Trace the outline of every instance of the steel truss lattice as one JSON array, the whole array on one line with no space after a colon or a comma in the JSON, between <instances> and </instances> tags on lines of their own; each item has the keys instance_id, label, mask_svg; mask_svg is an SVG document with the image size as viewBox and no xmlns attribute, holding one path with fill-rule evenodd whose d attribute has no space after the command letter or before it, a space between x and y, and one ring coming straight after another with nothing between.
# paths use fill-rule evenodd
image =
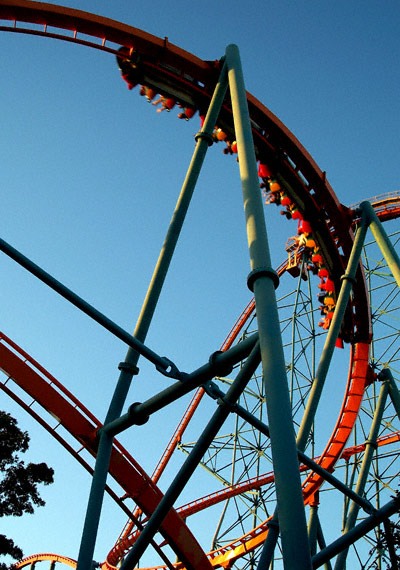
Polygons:
<instances>
[{"instance_id":1,"label":"steel truss lattice","mask_svg":"<svg viewBox=\"0 0 400 570\"><path fill-rule=\"evenodd\" d=\"M78 562L79 570L91 568L106 478L110 473L137 502L128 523L103 565L106 569L120 564L123 570L135 567L144 554L154 549L154 566L197 568L315 568L323 566L345 569L347 556L352 567L370 568L394 561L391 519L399 509L397 482L399 469L400 401L398 390L400 263L395 251L399 232L389 240L380 222L398 218L398 196L389 195L349 210L340 205L322 173L292 135L267 109L245 92L237 46L229 46L216 68L164 42L164 61L151 59L152 51L162 40L125 26L73 10L23 1L2 3L0 16L15 23L1 30L18 32L17 20L45 25L43 30L23 31L79 43L116 54L124 78L130 86L139 77L148 90L158 88L165 104L173 91L186 111L197 109L205 115L189 170L133 336L107 318L1 239L0 249L127 344L129 348L103 426L53 378L3 334L0 358L8 377L0 387L27 409L25 402L13 393L12 381L29 393L36 381L41 388L30 394L50 413L56 405L60 422L97 458ZM226 135L230 152L237 145L247 225L250 260L249 286L256 300L246 308L223 345L202 367L187 374L145 345L146 336L203 160L216 135L216 124ZM196 389L192 402L150 478L116 441L115 436L134 425L145 425L149 416ZM313 261L310 245L289 249L289 259L276 272L271 266L259 180L267 192L267 202L287 201L286 215L312 221L313 251L323 253L322 261ZM167 389L127 408L126 395L140 356L149 360L171 383ZM347 386L342 381L343 401L333 420L325 415L328 368L336 366L340 342L349 367ZM208 545L196 541L196 527L190 521L203 512L214 516ZM163 471L178 456L185 457L164 495L157 486ZM45 560L75 565L74 560L50 555L34 555L19 565ZM190 430L199 411L210 420L200 435ZM178 507L179 496L187 488L194 489L193 501ZM326 286L320 304L315 302L317 284ZM80 39L79 33L103 38L102 43ZM201 489L209 487L208 495L196 494L197 480ZM47 24L60 28L60 33L48 32ZM374 239L364 241L369 227ZM63 35L73 26L74 37ZM114 492L116 503L127 510ZM320 522L330 518L328 529ZM68 408L67 397L75 404Z\"/></svg>"}]
</instances>

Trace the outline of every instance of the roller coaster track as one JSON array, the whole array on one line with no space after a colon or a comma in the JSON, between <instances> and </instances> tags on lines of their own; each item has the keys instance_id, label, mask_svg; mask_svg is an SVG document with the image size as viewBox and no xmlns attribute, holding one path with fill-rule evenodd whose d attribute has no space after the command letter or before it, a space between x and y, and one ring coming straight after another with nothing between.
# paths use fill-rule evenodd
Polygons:
<instances>
[{"instance_id":1,"label":"roller coaster track","mask_svg":"<svg viewBox=\"0 0 400 570\"><path fill-rule=\"evenodd\" d=\"M115 21L72 9L24 0L4 1L0 6L1 31L47 37L87 46L119 57L121 46L138 58L141 82L163 96L172 97L184 107L190 107L202 114L208 106L221 66L219 61L211 62L203 61L169 42ZM305 218L313 220L313 234L320 247L326 267L337 291L353 242L353 224L357 219L357 208L348 208L339 203L323 172L296 138L269 109L248 92L247 96L257 160L268 165L278 182ZM28 411L91 473L92 467L82 456L83 449L94 457L97 450L96 435L102 424L52 376L12 341L1 333L0 354L0 367L7 377L0 387ZM317 462L330 471L341 455L356 453L356 447L344 449L360 409L364 388L369 379L368 359L371 330L367 289L361 266L354 286L352 308L346 312L343 328L346 332L346 340L352 343L349 378L339 418L326 447ZM161 529L161 534L187 564L195 568L227 567L241 556L260 545L266 537L268 520L237 541L206 555L186 525L184 519L199 510L242 492L244 488L255 488L271 478L270 473L255 480L232 487L170 512ZM124 448L115 440L109 473L148 518L163 496L156 483L172 449L185 427L203 392L198 391L151 478ZM13 383L17 385L56 419L80 444L75 449L12 390ZM383 221L397 217L400 211L399 196L388 195L374 202L375 211ZM110 553L105 566L115 566L134 540L130 523L119 542ZM217 122L231 140L235 139L230 103L226 99ZM254 309L251 301L239 318L223 345L223 351L232 344ZM324 481L320 476L310 472L304 484L304 501L308 503ZM380 439L379 446L397 441L398 433ZM111 495L121 508L126 509L122 499L109 489Z\"/></svg>"},{"instance_id":2,"label":"roller coaster track","mask_svg":"<svg viewBox=\"0 0 400 570\"><path fill-rule=\"evenodd\" d=\"M92 472L91 465L82 458L82 450L88 451L92 456L96 456L96 434L102 424L69 391L30 356L2 333L0 333L0 365L7 378L0 386L5 392L22 406L78 460L87 471ZM344 449L358 414L362 399L364 388L368 378L368 357L369 347L367 343L361 343L353 346L350 362L349 378L340 414L334 430L325 450L317 460L326 470L332 469L339 457L361 451L361 446ZM162 496L152 479L146 474L132 457L116 440L109 472L126 493L136 501L140 509L148 516ZM171 513L165 535L169 540L179 527L179 522L199 511L251 489L256 489L274 480L272 473L198 499L194 502L176 509L179 516ZM210 553L212 565L224 565L224 553L228 553L231 562L246 551L257 546L264 540L267 527L265 523L250 533L245 541L243 536L239 545L231 544L232 548L225 547L222 552ZM53 416L77 441L80 446L75 449L34 411L33 407L24 403L13 390L12 385L18 385L38 404ZM311 473L304 483L304 499L307 504L323 482L322 477ZM223 344L224 350L230 345L232 337L237 337L249 315L250 303L245 309ZM120 540L108 556L107 565L114 566L119 558L129 548L132 538L125 543ZM378 445L386 445L399 440L398 433L382 438ZM392 215L397 216L400 212L400 197L396 197L397 209L392 199ZM108 487L108 491L121 508L126 509L121 499ZM376 202L376 208L378 212L382 211L382 202ZM125 533L125 538L131 535L131 525L129 525L129 533ZM285 263L279 270L284 271ZM196 397L204 391L200 389ZM193 408L189 407L192 415Z\"/></svg>"}]
</instances>

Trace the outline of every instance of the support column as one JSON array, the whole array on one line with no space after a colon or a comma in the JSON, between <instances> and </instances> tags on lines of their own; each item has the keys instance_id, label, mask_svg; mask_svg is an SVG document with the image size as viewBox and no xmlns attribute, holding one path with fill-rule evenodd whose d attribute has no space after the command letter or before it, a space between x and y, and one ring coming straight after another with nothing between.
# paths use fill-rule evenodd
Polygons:
<instances>
[{"instance_id":1,"label":"support column","mask_svg":"<svg viewBox=\"0 0 400 570\"><path fill-rule=\"evenodd\" d=\"M198 440L154 511L143 530L122 563L121 570L131 570L136 566L163 522L184 488L231 411L231 406L234 405L258 367L260 362L259 345L257 344L232 383L224 399L217 401L219 405Z\"/></svg>"},{"instance_id":2,"label":"support column","mask_svg":"<svg viewBox=\"0 0 400 570\"><path fill-rule=\"evenodd\" d=\"M277 276L271 267L271 263L263 208L246 96L238 48L234 44L226 48L226 59L236 138L246 221L251 271L248 281L249 286L254 292L263 370L263 380L265 388L276 489L278 513L282 543L284 565L285 569L310 570L311 565L306 522L290 403L275 291Z\"/></svg>"},{"instance_id":3,"label":"support column","mask_svg":"<svg viewBox=\"0 0 400 570\"><path fill-rule=\"evenodd\" d=\"M389 368L384 368L379 375L379 379L384 382L388 384L389 391L389 395L391 399L397 415L400 421L400 394L395 381L391 372Z\"/></svg>"},{"instance_id":4,"label":"support column","mask_svg":"<svg viewBox=\"0 0 400 570\"><path fill-rule=\"evenodd\" d=\"M382 252L389 267L397 283L398 287L400 287L400 260L387 234L377 216L372 206L369 202L362 202L359 207L362 213L368 215L369 226L371 231L374 236L377 243Z\"/></svg>"},{"instance_id":5,"label":"support column","mask_svg":"<svg viewBox=\"0 0 400 570\"><path fill-rule=\"evenodd\" d=\"M314 500L310 505L310 510L308 526L309 539L311 556L315 556L317 549L317 534L319 521L318 512L318 503Z\"/></svg>"},{"instance_id":6,"label":"support column","mask_svg":"<svg viewBox=\"0 0 400 570\"><path fill-rule=\"evenodd\" d=\"M212 143L212 135L227 87L226 69L224 65L211 102L202 130L196 136L196 147L163 245L133 336L143 342L146 337L184 221L199 174L208 148ZM99 445L86 514L78 559L77 570L89 570L92 565L97 534L113 442L113 437L103 429L100 433ZM137 364L140 355L137 351L130 348L127 353L125 360L119 367L121 371L115 391L105 421L105 425L120 417L133 376L138 373Z\"/></svg>"}]
</instances>

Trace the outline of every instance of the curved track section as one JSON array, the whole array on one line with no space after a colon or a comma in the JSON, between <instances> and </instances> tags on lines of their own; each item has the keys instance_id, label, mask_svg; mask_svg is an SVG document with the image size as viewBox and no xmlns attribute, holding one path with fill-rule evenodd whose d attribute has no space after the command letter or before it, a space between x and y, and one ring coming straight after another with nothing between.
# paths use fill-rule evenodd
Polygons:
<instances>
[{"instance_id":1,"label":"curved track section","mask_svg":"<svg viewBox=\"0 0 400 570\"><path fill-rule=\"evenodd\" d=\"M101 425L88 410L51 375L9 339L5 335L1 335L0 356L1 369L9 378L0 386L13 398L13 392L8 385L11 380L55 418L81 445L80 451L84 450L94 457L97 452L97 441L96 434ZM136 503L145 514L150 515L161 500L162 493L129 453L118 442L114 442L109 472L115 480ZM209 562L196 540L176 512L171 510L163 525L162 533L179 555L191 565L201 568L210 568ZM52 433L54 432L43 420L41 423ZM80 461L87 468L87 462ZM73 452L74 456L78 457L78 452Z\"/></svg>"},{"instance_id":2,"label":"curved track section","mask_svg":"<svg viewBox=\"0 0 400 570\"><path fill-rule=\"evenodd\" d=\"M116 55L121 63L134 69L128 79L129 88L140 83L165 98L171 98L185 109L202 114L208 106L220 69L220 63L203 61L167 41L115 21L72 9L24 0L4 1L0 7L0 17L7 25L0 26L0 31L38 35L77 43ZM285 198L287 217L295 217L293 212L299 212L299 219L312 220L312 234L318 246L320 260L314 266L315 271L323 266L336 291L353 243L352 227L354 212L339 203L325 176L296 138L264 105L248 93L248 102L257 157L260 163L260 177L265 187L279 189L279 203ZM0 347L1 369L66 428L90 455L96 456L96 433L101 425L81 404L41 367L3 335ZM341 336L352 345L349 380L340 414L333 433L319 461L326 468L332 469L340 455L345 453L344 448L360 409L365 385L368 379L368 353L371 336L371 325L366 281L361 265L353 291L353 301L345 316ZM265 537L267 526L265 522L237 541L210 553L207 557L181 518L222 499L217 495L198 501L200 506L183 506L180 515L172 509L160 531L183 562L192 567L230 566L236 559L260 545ZM162 495L156 484L175 441L180 437L179 429L190 421L190 408L151 478L117 442L114 446L110 473L146 516L152 514ZM218 119L218 126L225 134L231 152L235 136L230 105L226 99ZM224 349L230 346L254 311L250 303L243 313L224 344ZM399 207L389 196L380 201L379 214L383 220L397 216ZM305 502L309 501L319 488L323 480L310 473L304 485ZM90 466L81 456L80 452L65 444L68 450L90 471ZM35 28L20 27L18 22L33 23ZM13 396L7 380L1 387ZM196 395L191 407L197 405ZM235 488L224 492L236 493ZM62 438L54 433L62 444ZM251 486L259 482L247 482Z\"/></svg>"},{"instance_id":3,"label":"curved track section","mask_svg":"<svg viewBox=\"0 0 400 570\"><path fill-rule=\"evenodd\" d=\"M27 0L5 1L0 7L0 19L14 22L9 26L1 26L0 30L46 36L79 43L120 56L120 46L126 48L135 58L135 82L143 84L162 96L172 98L184 108L190 108L202 114L209 104L220 66L219 62L206 62L164 40L115 21L79 11L43 3L38 4ZM276 179L290 201L313 222L313 233L320 246L324 264L337 287L344 268L342 254L347 258L350 252L353 237L347 209L340 204L326 178L309 154L296 138L275 115L254 97L248 93L248 103L257 157L261 164L267 165L272 178ZM360 275L355 288L354 315L348 314L346 328L349 334L356 329L359 340L367 340L370 334L365 283ZM231 108L227 100L218 119L218 125L225 133L229 141L235 141ZM42 30L18 27L18 22L27 22L43 26ZM93 37L93 42L80 38L82 34ZM333 240L332 232L333 227L336 232Z\"/></svg>"},{"instance_id":4,"label":"curved track section","mask_svg":"<svg viewBox=\"0 0 400 570\"><path fill-rule=\"evenodd\" d=\"M33 567L36 563L45 561L49 561L53 564L58 563L72 568L76 568L77 562L76 560L67 557L49 553L42 553L26 557L22 560L14 565L13 564L13 568L24 568L28 566Z\"/></svg>"},{"instance_id":5,"label":"curved track section","mask_svg":"<svg viewBox=\"0 0 400 570\"><path fill-rule=\"evenodd\" d=\"M333 471L339 458L349 458L366 446L345 448L360 411L365 390L375 379L369 361L370 343L357 343L351 346L348 380L341 409L336 424L325 448L320 457L315 460L329 472ZM225 488L200 498L178 509L179 513L186 519L196 513L249 491L253 491L273 482L274 478L271 472ZM178 445L204 395L204 391L200 388L193 398L159 462L153 475L159 477ZM239 557L257 547L263 542L268 523L262 525L238 541L238 547L233 543L224 547L222 552L213 552L213 564L219 564L223 551L231 564ZM370 199L378 216L383 221L397 218L400 213L400 193L394 193ZM128 523L106 560L112 565L116 565L119 559L124 556L139 534L132 523ZM254 316L254 300L251 300L242 312L222 345L221 350L226 350L237 340L246 325ZM324 482L321 476L311 473L303 482L304 504L311 503ZM378 446L397 441L397 434L387 436L379 440ZM286 261L278 268L278 273L281 277L289 267ZM357 219L354 206L355 224ZM302 471L306 470L303 466Z\"/></svg>"}]
</instances>

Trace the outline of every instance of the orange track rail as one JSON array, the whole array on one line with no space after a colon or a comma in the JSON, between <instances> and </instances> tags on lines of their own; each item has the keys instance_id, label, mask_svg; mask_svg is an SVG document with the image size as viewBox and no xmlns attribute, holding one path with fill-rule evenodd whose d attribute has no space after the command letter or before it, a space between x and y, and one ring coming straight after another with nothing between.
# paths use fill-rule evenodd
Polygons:
<instances>
[{"instance_id":1,"label":"orange track rail","mask_svg":"<svg viewBox=\"0 0 400 570\"><path fill-rule=\"evenodd\" d=\"M219 62L204 61L163 39L110 19L60 6L23 0L3 0L0 6L0 19L12 22L9 26L0 26L0 30L45 36L82 44L117 55L119 46L131 47L139 55L145 83L161 94L173 97L179 102L199 110L207 109L219 70ZM321 248L325 262L331 277L338 284L344 268L340 247L346 258L351 252L353 235L347 209L340 204L326 178L326 174L322 172L306 150L297 139L275 115L248 92L247 96L257 158L266 163L279 175L279 179L301 211L306 213L313 222L313 233ZM348 313L347 318L356 323L360 340L369 338L366 287L361 274L355 286L355 312L354 317ZM227 133L234 137L232 112L227 99L221 111L218 121ZM17 22L28 22L43 28L27 29L26 25L19 27ZM336 234L334 240L331 231L333 227ZM91 36L94 41L88 41L87 36ZM352 329L354 324L349 324L348 328Z\"/></svg>"},{"instance_id":2,"label":"orange track rail","mask_svg":"<svg viewBox=\"0 0 400 570\"><path fill-rule=\"evenodd\" d=\"M43 561L48 561L55 562L69 566L76 569L77 562L76 560L63 556L55 554L47 553L38 554L26 557L19 562L13 565L13 568L23 568L29 565L29 566L34 567L35 563Z\"/></svg>"},{"instance_id":3,"label":"orange track rail","mask_svg":"<svg viewBox=\"0 0 400 570\"><path fill-rule=\"evenodd\" d=\"M203 61L167 41L115 21L72 9L24 0L3 1L0 7L0 19L12 21L13 25L1 26L0 30L46 36L86 45L107 52L117 54L119 46L132 47L139 53L147 83L157 88L160 93L173 95L181 102L203 109L207 106L218 72L218 63ZM271 165L279 174L279 180L291 190L292 197L302 211L315 221L313 230L323 252L325 262L334 281L338 283L344 268L339 246L348 257L352 244L351 214L338 201L323 173L292 133L264 106L248 93L248 100L257 155L259 159ZM8 345L0 344L0 362L3 370L48 411L95 457L96 451L96 432L100 424L77 400L30 358L24 363L16 345L3 336ZM342 451L358 413L367 372L370 325L365 281L361 271L354 288L354 313L350 318L360 340L354 351L349 382L339 420L321 460L322 465L332 467ZM110 473L134 500L147 516L151 514L162 496L156 485L125 450L116 442L113 451ZM160 530L182 559L195 568L210 568L210 563L180 517L172 510ZM212 566L227 566L242 553L256 547L265 537L266 529L261 524L261 531L255 530L232 545L210 555ZM232 111L226 104L220 115L221 124L228 132L232 132ZM306 496L311 496L322 482L314 475L309 476L305 490ZM18 21L29 22L43 26L43 30L18 28ZM238 322L227 343L232 343L241 326ZM381 213L384 220L389 207L388 203ZM81 38L82 33L93 37L93 41ZM251 314L249 307L241 322ZM49 27L58 29L50 31Z\"/></svg>"},{"instance_id":4,"label":"orange track rail","mask_svg":"<svg viewBox=\"0 0 400 570\"><path fill-rule=\"evenodd\" d=\"M1 369L10 378L67 429L91 455L96 456L97 450L97 443L96 434L101 425L60 383L40 366L5 335L1 335L0 352ZM154 510L163 496L161 492L130 454L116 441L112 451L109 473L115 480L138 505L145 514L149 516ZM210 564L203 551L179 515L172 509L165 520L160 531L181 557L191 566L198 568L210 569Z\"/></svg>"}]
</instances>

